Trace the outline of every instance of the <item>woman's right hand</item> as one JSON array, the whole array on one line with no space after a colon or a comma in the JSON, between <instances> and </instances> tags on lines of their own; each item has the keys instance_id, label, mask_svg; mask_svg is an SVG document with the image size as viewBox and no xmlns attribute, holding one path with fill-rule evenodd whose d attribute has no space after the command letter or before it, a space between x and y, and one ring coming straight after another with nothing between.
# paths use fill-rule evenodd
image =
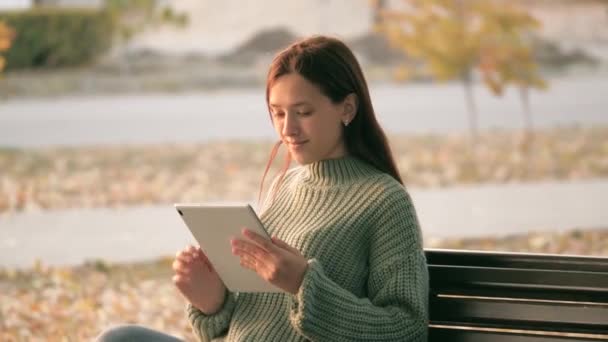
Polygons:
<instances>
[{"instance_id":1,"label":"woman's right hand","mask_svg":"<svg viewBox=\"0 0 608 342\"><path fill-rule=\"evenodd\" d=\"M194 306L200 310L205 314L209 315L215 313L222 308L225 296L226 287L202 250L189 245L184 250L178 251L172 265L174 271L173 282L185 298Z\"/></svg>"}]
</instances>

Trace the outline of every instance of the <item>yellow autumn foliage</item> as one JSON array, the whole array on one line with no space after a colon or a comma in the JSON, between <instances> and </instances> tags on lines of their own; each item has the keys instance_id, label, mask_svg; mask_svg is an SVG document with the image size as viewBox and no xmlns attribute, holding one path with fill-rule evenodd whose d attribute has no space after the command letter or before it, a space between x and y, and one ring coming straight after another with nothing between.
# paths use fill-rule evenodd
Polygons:
<instances>
[{"instance_id":1,"label":"yellow autumn foliage","mask_svg":"<svg viewBox=\"0 0 608 342\"><path fill-rule=\"evenodd\" d=\"M0 52L6 51L10 48L13 38L14 40L15 33L13 29L9 27L6 23L0 21ZM3 56L0 54L0 72L5 68L6 62Z\"/></svg>"},{"instance_id":2,"label":"yellow autumn foliage","mask_svg":"<svg viewBox=\"0 0 608 342\"><path fill-rule=\"evenodd\" d=\"M436 79L444 81L469 77L472 71L478 70L488 88L495 94L501 94L505 86L510 83L520 86L527 86L543 88L545 84L538 74L537 67L528 39L529 34L540 27L539 22L527 13L513 6L488 0L404 0L401 6L383 10L381 23L378 28L388 39L392 46L402 50L415 59L423 61L427 72ZM399 75L398 79L403 79L403 73L399 71Z\"/></svg>"}]
</instances>

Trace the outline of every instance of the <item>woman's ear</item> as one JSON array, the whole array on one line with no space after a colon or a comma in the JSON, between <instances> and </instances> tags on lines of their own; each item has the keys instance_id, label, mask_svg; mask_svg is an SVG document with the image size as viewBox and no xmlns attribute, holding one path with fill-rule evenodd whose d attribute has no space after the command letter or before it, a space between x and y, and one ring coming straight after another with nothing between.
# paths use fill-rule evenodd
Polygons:
<instances>
[{"instance_id":1,"label":"woman's ear","mask_svg":"<svg viewBox=\"0 0 608 342\"><path fill-rule=\"evenodd\" d=\"M354 118L357 112L358 104L358 100L356 94L352 93L345 97L343 104L344 104L343 121L346 125L351 122Z\"/></svg>"}]
</instances>

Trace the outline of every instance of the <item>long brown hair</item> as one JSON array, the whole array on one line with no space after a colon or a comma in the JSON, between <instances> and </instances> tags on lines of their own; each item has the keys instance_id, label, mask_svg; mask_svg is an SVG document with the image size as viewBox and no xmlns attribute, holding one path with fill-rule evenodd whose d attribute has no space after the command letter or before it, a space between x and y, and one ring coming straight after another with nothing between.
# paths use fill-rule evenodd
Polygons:
<instances>
[{"instance_id":1,"label":"long brown hair","mask_svg":"<svg viewBox=\"0 0 608 342\"><path fill-rule=\"evenodd\" d=\"M276 55L269 68L266 85L266 100L270 114L269 99L270 91L277 79L284 75L291 73L297 73L318 87L322 93L334 103L340 103L350 94L355 94L358 102L356 115L344 130L345 145L348 153L390 175L400 183L403 184L390 149L386 136L377 121L370 97L368 87L361 68L356 58L350 49L340 40L324 36L313 36L295 42ZM260 192L260 198L262 193L264 180L280 145L280 140L274 148L261 181ZM278 186L289 166L290 157L288 152L286 161ZM274 189L275 194L279 186Z\"/></svg>"}]
</instances>

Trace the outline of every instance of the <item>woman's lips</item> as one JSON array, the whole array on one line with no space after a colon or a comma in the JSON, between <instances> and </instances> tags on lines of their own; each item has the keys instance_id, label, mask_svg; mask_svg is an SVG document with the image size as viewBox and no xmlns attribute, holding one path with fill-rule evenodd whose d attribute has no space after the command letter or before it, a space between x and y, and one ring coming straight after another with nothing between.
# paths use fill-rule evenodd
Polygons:
<instances>
[{"instance_id":1,"label":"woman's lips","mask_svg":"<svg viewBox=\"0 0 608 342\"><path fill-rule=\"evenodd\" d=\"M309 141L301 141L299 142L290 142L288 143L291 147L296 149L301 148L304 144L308 142Z\"/></svg>"}]
</instances>

